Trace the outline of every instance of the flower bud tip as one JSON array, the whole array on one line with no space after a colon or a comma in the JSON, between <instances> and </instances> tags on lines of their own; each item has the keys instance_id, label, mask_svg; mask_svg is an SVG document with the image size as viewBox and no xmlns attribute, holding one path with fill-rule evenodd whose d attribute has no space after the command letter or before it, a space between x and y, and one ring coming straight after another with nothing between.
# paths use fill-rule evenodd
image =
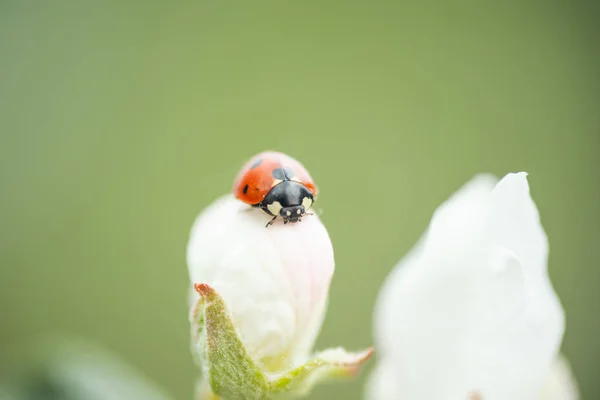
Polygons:
<instances>
[{"instance_id":1,"label":"flower bud tip","mask_svg":"<svg viewBox=\"0 0 600 400\"><path fill-rule=\"evenodd\" d=\"M372 346L359 353L358 353L357 357L355 360L346 362L350 369L353 373L358 371L360 368L360 366L367 362L375 352L375 348Z\"/></svg>"},{"instance_id":2,"label":"flower bud tip","mask_svg":"<svg viewBox=\"0 0 600 400\"><path fill-rule=\"evenodd\" d=\"M371 357L375 352L375 347L369 347L368 349L364 350L359 358L357 359L355 364L350 365L346 367L346 372L347 376L352 378L357 377L361 370L361 368Z\"/></svg>"},{"instance_id":3,"label":"flower bud tip","mask_svg":"<svg viewBox=\"0 0 600 400\"><path fill-rule=\"evenodd\" d=\"M209 285L205 283L195 283L194 286L195 291L199 293L202 297L206 298L207 297L215 294L215 290Z\"/></svg>"}]
</instances>

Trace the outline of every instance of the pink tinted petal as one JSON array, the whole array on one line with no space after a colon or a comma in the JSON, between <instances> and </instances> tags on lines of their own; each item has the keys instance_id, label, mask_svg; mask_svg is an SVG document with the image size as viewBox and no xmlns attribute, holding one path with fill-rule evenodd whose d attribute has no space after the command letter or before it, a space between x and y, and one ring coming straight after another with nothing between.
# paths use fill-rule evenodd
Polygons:
<instances>
[{"instance_id":1,"label":"pink tinted petal","mask_svg":"<svg viewBox=\"0 0 600 400\"><path fill-rule=\"evenodd\" d=\"M223 296L246 347L254 359L267 369L275 370L289 366L294 359L307 357L322 323L329 286L334 270L333 249L327 231L316 215L306 216L300 223L283 225L280 220L266 229L265 224L270 218L261 210L253 209L228 195L216 201L201 214L194 225L188 245L187 259L191 282L207 282Z\"/></svg>"}]
</instances>

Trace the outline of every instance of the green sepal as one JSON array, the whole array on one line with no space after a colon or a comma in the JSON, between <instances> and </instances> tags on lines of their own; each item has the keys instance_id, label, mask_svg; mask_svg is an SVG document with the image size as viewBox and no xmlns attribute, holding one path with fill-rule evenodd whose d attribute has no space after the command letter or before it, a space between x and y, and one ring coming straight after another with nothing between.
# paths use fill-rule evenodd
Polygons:
<instances>
[{"instance_id":1,"label":"green sepal","mask_svg":"<svg viewBox=\"0 0 600 400\"><path fill-rule=\"evenodd\" d=\"M260 400L286 398L297 398L306 395L315 384L329 379L353 377L373 353L372 347L360 353L348 353L341 349L331 349L317 354L304 364L278 374L267 373L261 370L248 354L227 311L224 299L208 284L200 283L193 286L200 295L190 315L192 342L192 348L197 363L202 367L204 380L198 387L198 400L206 399L241 400Z\"/></svg>"}]
</instances>

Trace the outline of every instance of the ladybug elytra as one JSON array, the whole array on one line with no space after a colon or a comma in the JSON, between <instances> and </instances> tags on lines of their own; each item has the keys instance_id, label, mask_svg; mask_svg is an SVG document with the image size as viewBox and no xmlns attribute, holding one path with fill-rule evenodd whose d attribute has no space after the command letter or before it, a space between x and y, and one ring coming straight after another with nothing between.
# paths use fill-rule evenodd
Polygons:
<instances>
[{"instance_id":1,"label":"ladybug elytra","mask_svg":"<svg viewBox=\"0 0 600 400\"><path fill-rule=\"evenodd\" d=\"M283 218L284 224L299 222L312 206L317 196L317 188L308 172L301 163L289 156L279 152L267 151L258 154L253 157L243 166L234 183L233 192L236 197L245 203L262 210L273 218L267 223L267 227L272 224L279 217Z\"/></svg>"}]
</instances>

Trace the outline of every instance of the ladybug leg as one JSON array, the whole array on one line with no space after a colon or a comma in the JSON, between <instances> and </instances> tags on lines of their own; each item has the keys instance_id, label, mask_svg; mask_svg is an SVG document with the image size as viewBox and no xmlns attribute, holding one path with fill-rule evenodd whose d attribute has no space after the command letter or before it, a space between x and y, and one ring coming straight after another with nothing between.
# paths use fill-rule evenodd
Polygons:
<instances>
[{"instance_id":1,"label":"ladybug leg","mask_svg":"<svg viewBox=\"0 0 600 400\"><path fill-rule=\"evenodd\" d=\"M265 226L267 228L274 223L274 222L277 217L278 216L274 216Z\"/></svg>"}]
</instances>

